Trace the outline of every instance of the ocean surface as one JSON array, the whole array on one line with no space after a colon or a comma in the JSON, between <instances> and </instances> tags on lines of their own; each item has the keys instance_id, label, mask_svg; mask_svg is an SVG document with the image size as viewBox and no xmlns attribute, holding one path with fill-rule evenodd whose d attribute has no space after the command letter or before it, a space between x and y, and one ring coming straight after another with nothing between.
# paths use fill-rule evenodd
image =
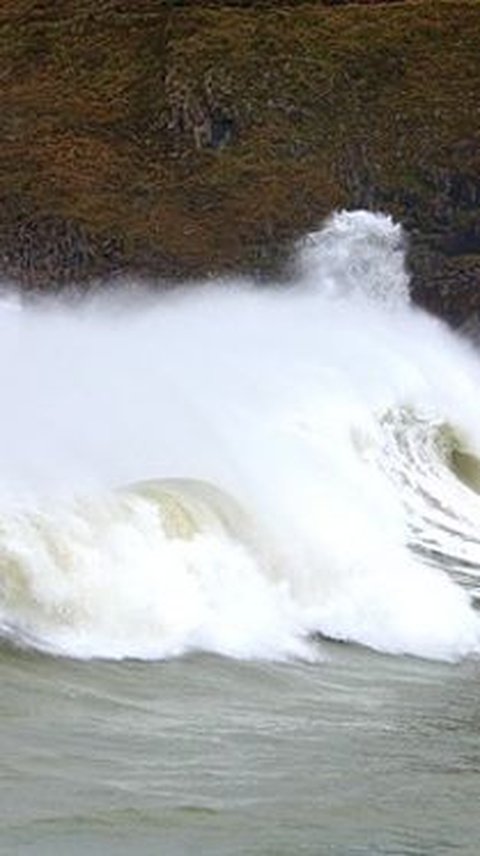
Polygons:
<instances>
[{"instance_id":1,"label":"ocean surface","mask_svg":"<svg viewBox=\"0 0 480 856\"><path fill-rule=\"evenodd\" d=\"M0 368L2 403L0 426L0 756L2 768L0 852L7 854L272 854L366 854L478 854L480 777L480 358L473 346L410 304L402 229L380 213L342 212L301 243L291 284L274 287L230 280L153 294L130 282L77 302L47 298L26 304L8 288L0 300Z\"/></svg>"}]
</instances>

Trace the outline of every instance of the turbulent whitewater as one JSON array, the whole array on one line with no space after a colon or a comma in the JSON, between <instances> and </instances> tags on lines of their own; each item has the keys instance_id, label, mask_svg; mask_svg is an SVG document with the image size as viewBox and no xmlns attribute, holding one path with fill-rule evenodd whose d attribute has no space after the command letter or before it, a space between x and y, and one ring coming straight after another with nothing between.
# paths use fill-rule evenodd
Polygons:
<instances>
[{"instance_id":1,"label":"turbulent whitewater","mask_svg":"<svg viewBox=\"0 0 480 856\"><path fill-rule=\"evenodd\" d=\"M438 322L410 306L401 229L384 216L355 212L338 214L299 247L296 279L288 286L259 288L247 282L217 282L147 297L130 288L72 306L49 300L25 307L10 294L0 306L2 415L0 428L0 629L6 642L76 657L162 658L200 649L243 658L322 658L322 636L367 645L382 651L453 660L480 652L480 620L475 604L480 586L480 362L474 350Z\"/></svg>"}]
</instances>

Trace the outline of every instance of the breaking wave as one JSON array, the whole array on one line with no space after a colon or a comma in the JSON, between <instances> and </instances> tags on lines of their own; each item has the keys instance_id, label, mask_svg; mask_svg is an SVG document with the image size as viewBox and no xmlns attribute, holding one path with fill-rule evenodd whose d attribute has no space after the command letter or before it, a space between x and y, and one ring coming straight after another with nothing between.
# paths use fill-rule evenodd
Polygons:
<instances>
[{"instance_id":1,"label":"breaking wave","mask_svg":"<svg viewBox=\"0 0 480 856\"><path fill-rule=\"evenodd\" d=\"M0 625L4 640L69 656L163 658L198 649L247 658L322 657L321 636L367 645L382 651L454 660L480 651L480 620L475 606L480 590L480 364L474 351L439 322L410 306L401 229L385 216L354 212L338 214L299 248L298 276L289 288L258 288L247 282L225 282L132 299L129 289L70 307L48 299L30 308L11 298L0 305L0 372L3 403L0 439Z\"/></svg>"}]
</instances>

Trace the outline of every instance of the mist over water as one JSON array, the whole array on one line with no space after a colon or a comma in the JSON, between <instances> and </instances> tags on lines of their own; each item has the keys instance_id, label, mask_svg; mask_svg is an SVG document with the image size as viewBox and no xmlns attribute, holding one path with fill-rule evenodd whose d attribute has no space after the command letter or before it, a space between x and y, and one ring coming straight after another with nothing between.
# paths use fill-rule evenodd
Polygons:
<instances>
[{"instance_id":1,"label":"mist over water","mask_svg":"<svg viewBox=\"0 0 480 856\"><path fill-rule=\"evenodd\" d=\"M247 282L217 282L133 300L128 291L94 298L73 307L48 299L31 308L7 298L0 306L0 364L3 418L0 427L0 623L6 639L74 657L163 658L198 649L241 658L323 658L321 636L364 644L383 651L451 660L479 653L480 624L475 602L479 580L480 364L474 351L440 323L410 306L401 229L385 216L353 211L337 215L299 248L297 279L288 287L258 288Z\"/></svg>"}]
</instances>

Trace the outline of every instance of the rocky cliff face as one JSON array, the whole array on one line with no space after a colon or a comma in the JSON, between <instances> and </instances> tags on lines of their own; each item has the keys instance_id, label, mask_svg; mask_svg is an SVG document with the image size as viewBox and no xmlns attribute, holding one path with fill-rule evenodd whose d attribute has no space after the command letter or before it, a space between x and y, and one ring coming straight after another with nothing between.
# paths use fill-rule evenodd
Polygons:
<instances>
[{"instance_id":1,"label":"rocky cliff face","mask_svg":"<svg viewBox=\"0 0 480 856\"><path fill-rule=\"evenodd\" d=\"M226 2L196 3L152 0L43 0L5 0L0 11L0 269L27 288L55 288L128 271L163 280L238 271L265 276L282 271L293 243L337 207L379 208L402 220L411 235L410 261L416 300L460 325L480 314L480 2L476 0L411 0L407 2Z\"/></svg>"}]
</instances>

